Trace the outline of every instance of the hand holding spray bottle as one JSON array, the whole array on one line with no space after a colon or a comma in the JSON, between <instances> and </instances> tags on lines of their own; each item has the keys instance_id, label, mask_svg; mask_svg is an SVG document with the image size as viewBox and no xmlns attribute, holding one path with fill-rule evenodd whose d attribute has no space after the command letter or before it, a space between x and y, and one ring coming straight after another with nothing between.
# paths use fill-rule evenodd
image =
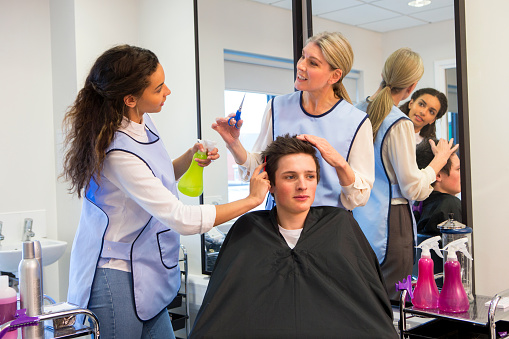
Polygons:
<instances>
[{"instance_id":1,"label":"hand holding spray bottle","mask_svg":"<svg viewBox=\"0 0 509 339\"><path fill-rule=\"evenodd\" d=\"M418 279L413 295L412 302L414 306L424 309L437 309L439 302L439 292L434 277L434 263L431 257L430 249L433 249L439 257L444 258L440 252L439 245L440 236L435 236L422 242L416 247L422 249L421 258L418 263Z\"/></svg>"},{"instance_id":2,"label":"hand holding spray bottle","mask_svg":"<svg viewBox=\"0 0 509 339\"><path fill-rule=\"evenodd\" d=\"M188 196L192 197L196 197L202 194L203 190L203 167L199 166L197 162L194 159L196 158L203 159L207 159L207 154L208 150L213 150L217 142L208 140L197 140L204 146L205 152L198 151L193 155L193 159L189 168L188 169L181 178L178 184L178 188L180 192Z\"/></svg>"},{"instance_id":3,"label":"hand holding spray bottle","mask_svg":"<svg viewBox=\"0 0 509 339\"><path fill-rule=\"evenodd\" d=\"M444 247L443 251L447 251L447 260L444 265L444 284L439 299L439 304L438 306L441 311L455 313L466 312L469 308L469 300L461 279L461 269L460 264L457 259L456 252L459 251L463 253L468 259L473 260L473 259L467 250L466 243L468 240L466 237L455 240Z\"/></svg>"}]
</instances>

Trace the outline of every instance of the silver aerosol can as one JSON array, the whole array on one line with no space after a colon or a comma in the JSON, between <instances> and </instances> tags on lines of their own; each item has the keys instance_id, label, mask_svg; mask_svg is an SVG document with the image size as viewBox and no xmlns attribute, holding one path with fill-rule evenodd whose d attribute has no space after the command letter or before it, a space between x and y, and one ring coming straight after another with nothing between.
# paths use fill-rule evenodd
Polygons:
<instances>
[{"instance_id":1,"label":"silver aerosol can","mask_svg":"<svg viewBox=\"0 0 509 339\"><path fill-rule=\"evenodd\" d=\"M19 275L20 308L25 309L28 316L38 316L42 314L42 281L40 264L36 257L34 241L23 241L22 256L18 269ZM43 338L44 334L43 324L36 326L24 327L22 330L22 338Z\"/></svg>"}]
</instances>

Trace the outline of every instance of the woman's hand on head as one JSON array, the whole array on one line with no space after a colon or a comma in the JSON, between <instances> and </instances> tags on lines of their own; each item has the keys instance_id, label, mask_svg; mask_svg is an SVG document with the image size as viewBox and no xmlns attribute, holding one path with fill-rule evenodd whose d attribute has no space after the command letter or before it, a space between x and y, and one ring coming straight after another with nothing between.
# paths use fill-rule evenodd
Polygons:
<instances>
[{"instance_id":1,"label":"woman's hand on head","mask_svg":"<svg viewBox=\"0 0 509 339\"><path fill-rule=\"evenodd\" d=\"M270 184L267 172L263 170L266 163L263 163L255 169L253 174L250 180L250 192L249 196L257 202L257 205L260 205L264 200L270 188Z\"/></svg>"},{"instance_id":2,"label":"woman's hand on head","mask_svg":"<svg viewBox=\"0 0 509 339\"><path fill-rule=\"evenodd\" d=\"M456 152L459 147L459 144L454 145L454 140L452 137L449 141L442 139L439 140L438 144L434 144L436 143L431 139L429 141L432 150L435 156L436 157L440 157L445 158L445 162L454 152Z\"/></svg>"},{"instance_id":3,"label":"woman's hand on head","mask_svg":"<svg viewBox=\"0 0 509 339\"><path fill-rule=\"evenodd\" d=\"M346 164L346 160L334 149L326 139L312 135L305 134L301 134L296 137L301 140L307 141L317 148L320 153L325 161L330 165L336 168L344 166Z\"/></svg>"},{"instance_id":4,"label":"woman's hand on head","mask_svg":"<svg viewBox=\"0 0 509 339\"><path fill-rule=\"evenodd\" d=\"M216 122L211 125L212 129L216 130L227 144L229 145L239 140L240 134L240 128L242 127L243 121L242 119L237 122L234 120L235 114L234 112L227 117L221 118L216 118ZM232 117L234 118L230 121L231 127L227 121ZM236 122L238 127L234 127Z\"/></svg>"}]
</instances>

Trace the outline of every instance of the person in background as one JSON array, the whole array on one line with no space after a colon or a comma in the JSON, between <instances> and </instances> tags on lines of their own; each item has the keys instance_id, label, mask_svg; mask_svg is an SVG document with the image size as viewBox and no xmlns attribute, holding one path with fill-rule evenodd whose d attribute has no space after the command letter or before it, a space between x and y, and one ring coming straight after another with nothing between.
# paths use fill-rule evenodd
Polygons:
<instances>
[{"instance_id":1,"label":"person in background","mask_svg":"<svg viewBox=\"0 0 509 339\"><path fill-rule=\"evenodd\" d=\"M296 134L312 143L321 152L318 156L322 172L322 179L319 184L314 205L318 206L322 205L337 206L350 210L363 205L368 201L374 178L374 161L373 146L371 137L372 129L367 115L354 107L342 82L351 69L353 62L353 51L347 39L339 33L323 32L308 39L296 67L295 92L285 95L276 97L268 103L264 115L260 134L251 152L245 150L239 139L240 129L228 124L229 117L216 119L212 127L220 134L241 170L243 179L247 179L255 172L254 169L264 161L260 154L276 137L287 133ZM268 207L274 206L269 202ZM239 126L243 125L240 119Z\"/></svg>"},{"instance_id":2,"label":"person in background","mask_svg":"<svg viewBox=\"0 0 509 339\"><path fill-rule=\"evenodd\" d=\"M461 209L461 201L457 196L461 191L460 166L460 161L457 153L452 153L445 166L436 174L436 181L432 184L433 188L433 192L423 202L422 214L417 220L417 233L432 236L441 235L440 231L437 227L437 225L449 219L450 212L454 215L454 219L461 222L462 218ZM425 168L432 160L434 156L429 142L423 142L417 146L416 153L417 164L419 168ZM431 140L437 144L438 140Z\"/></svg>"},{"instance_id":3,"label":"person in background","mask_svg":"<svg viewBox=\"0 0 509 339\"><path fill-rule=\"evenodd\" d=\"M123 44L105 51L95 62L74 103L65 115L66 147L63 177L70 182L70 192L84 198L80 222L72 247L68 301L94 312L100 321L101 338L175 338L166 307L178 293L181 279L178 262L181 235L205 233L215 226L249 211L263 201L269 186L267 174L258 167L251 179L250 193L247 198L224 205L185 206L178 198L176 181L188 168L197 149L204 151L203 146L197 143L177 159L171 160L148 113L160 112L170 91L166 85L164 71L155 54L146 49ZM218 158L217 149L209 150L207 160L195 160L203 167Z\"/></svg>"},{"instance_id":4,"label":"person in background","mask_svg":"<svg viewBox=\"0 0 509 339\"><path fill-rule=\"evenodd\" d=\"M414 125L416 144L420 143L425 139L436 138L436 120L440 119L447 111L448 105L447 97L443 93L432 88L422 88L412 93L410 101L406 102L399 106L400 110L409 117Z\"/></svg>"},{"instance_id":5,"label":"person in background","mask_svg":"<svg viewBox=\"0 0 509 339\"><path fill-rule=\"evenodd\" d=\"M436 155L425 169L419 170L416 161L414 124L397 106L399 102L406 99L414 90L424 71L422 59L418 54L408 48L401 48L394 52L387 58L382 73L382 81L377 91L356 107L367 112L372 124L375 153L375 182L368 204L353 211L355 217L378 257L387 287L390 299L394 302L399 302L399 294L395 289L395 284L412 273L415 231L409 201L421 201L428 197L432 190L431 184L435 181L436 175L445 164L452 153L457 149L458 145L452 147L453 139L449 142L442 139L434 148Z\"/></svg>"},{"instance_id":6,"label":"person in background","mask_svg":"<svg viewBox=\"0 0 509 339\"><path fill-rule=\"evenodd\" d=\"M376 256L351 213L341 208L328 206L311 207L321 175L321 170L315 149L310 143L288 135L278 137L261 154L267 161L266 169L271 185L270 192L276 200L276 206L270 211L266 210L250 212L239 218L231 228L222 246L203 301L189 338L279 338L398 338L392 319L393 314Z\"/></svg>"}]
</instances>

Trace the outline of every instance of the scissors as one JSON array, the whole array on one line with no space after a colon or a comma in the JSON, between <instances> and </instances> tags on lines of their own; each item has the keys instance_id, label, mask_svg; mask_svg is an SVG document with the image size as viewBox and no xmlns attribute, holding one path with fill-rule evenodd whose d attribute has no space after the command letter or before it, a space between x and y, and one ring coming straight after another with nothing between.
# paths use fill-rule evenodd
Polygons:
<instances>
[{"instance_id":1,"label":"scissors","mask_svg":"<svg viewBox=\"0 0 509 339\"><path fill-rule=\"evenodd\" d=\"M244 94L244 96L238 109L236 112L235 117L230 117L228 120L228 125L231 126L235 126L239 130L238 123L241 118L241 112L244 99L246 94ZM235 124L233 125L231 121L233 119L235 120Z\"/></svg>"}]
</instances>

